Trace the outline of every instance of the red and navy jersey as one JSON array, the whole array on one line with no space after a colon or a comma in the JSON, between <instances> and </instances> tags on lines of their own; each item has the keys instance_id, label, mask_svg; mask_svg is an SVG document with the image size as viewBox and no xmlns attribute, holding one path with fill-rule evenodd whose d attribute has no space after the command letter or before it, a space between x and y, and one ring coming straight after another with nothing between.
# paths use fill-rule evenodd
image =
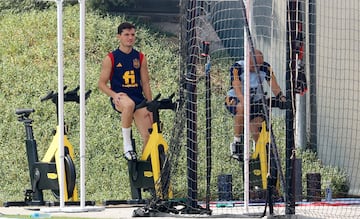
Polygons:
<instances>
[{"instance_id":1,"label":"red and navy jersey","mask_svg":"<svg viewBox=\"0 0 360 219\"><path fill-rule=\"evenodd\" d=\"M123 92L127 94L136 104L138 104L145 99L142 88L141 83L141 78L140 69L142 61L144 57L144 54L134 49L128 54L124 53L119 49L117 49L112 52L108 54L112 62L112 67L113 65L112 71L110 77L110 82L111 88L115 93Z\"/></svg>"}]
</instances>

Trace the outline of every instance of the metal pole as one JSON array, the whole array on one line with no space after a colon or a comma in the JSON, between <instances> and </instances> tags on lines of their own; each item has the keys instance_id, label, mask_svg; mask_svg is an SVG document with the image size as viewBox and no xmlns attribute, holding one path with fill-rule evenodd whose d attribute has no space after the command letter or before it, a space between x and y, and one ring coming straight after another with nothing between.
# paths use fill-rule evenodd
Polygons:
<instances>
[{"instance_id":1,"label":"metal pole","mask_svg":"<svg viewBox=\"0 0 360 219\"><path fill-rule=\"evenodd\" d=\"M296 95L296 126L295 137L296 145L295 143L296 148L301 148L299 149L305 148L306 144L306 122L307 124L306 115L306 93L300 94L302 93ZM299 53L302 53L301 48L305 48L305 38L302 36L305 34L304 23L304 16L305 12L304 1L306 0L299 0L298 5L298 21L297 28L298 26L297 33L297 52L296 50L297 56L296 58L297 62L297 66L296 70L298 75L300 73L305 74L304 56Z\"/></svg>"},{"instance_id":2,"label":"metal pole","mask_svg":"<svg viewBox=\"0 0 360 219\"><path fill-rule=\"evenodd\" d=\"M86 195L85 188L85 150L86 146L85 141L85 133L86 129L85 120L85 78L86 73L85 58L85 0L79 0L80 12L80 47L79 51L80 57L80 207L83 208L85 207L85 193Z\"/></svg>"},{"instance_id":3,"label":"metal pole","mask_svg":"<svg viewBox=\"0 0 360 219\"><path fill-rule=\"evenodd\" d=\"M244 125L243 123L244 131L244 163L243 167L244 181L244 204L245 210L248 214L249 208L248 210L250 199L249 195L250 189L250 178L249 171L250 173L249 164L249 150L250 128L249 130L250 124L250 91L250 73L249 69L250 63L249 51L250 53L248 38L249 40L249 36L245 28L244 31L244 75L245 73L244 82ZM249 8L250 8L250 0L246 0L246 5L245 9L247 14L245 15L247 19L249 24L249 29L251 26L251 16Z\"/></svg>"},{"instance_id":4,"label":"metal pole","mask_svg":"<svg viewBox=\"0 0 360 219\"><path fill-rule=\"evenodd\" d=\"M197 103L196 87L197 83L196 70L196 65L198 62L198 50L196 44L196 36L195 23L197 15L196 4L197 1L189 0L187 7L187 49L188 53L187 66L186 85L187 97L186 112L187 128L187 158L188 180L188 201L189 211L197 208L197 150L197 108L196 101Z\"/></svg>"},{"instance_id":5,"label":"metal pole","mask_svg":"<svg viewBox=\"0 0 360 219\"><path fill-rule=\"evenodd\" d=\"M316 75L316 0L309 0L309 27L309 69L310 81L309 85L310 101L310 149L317 153L317 96L316 87L317 82Z\"/></svg>"},{"instance_id":6,"label":"metal pole","mask_svg":"<svg viewBox=\"0 0 360 219\"><path fill-rule=\"evenodd\" d=\"M285 161L286 169L285 173L286 183L285 192L287 195L285 214L295 214L295 193L294 189L295 183L294 169L295 159L295 153L293 153L295 148L294 141L294 111L295 95L293 85L295 84L296 72L296 26L297 0L289 0L287 10L287 42L286 46L287 50L287 63L286 67L287 71L286 78L286 95L287 99L286 120L286 163Z\"/></svg>"},{"instance_id":7,"label":"metal pole","mask_svg":"<svg viewBox=\"0 0 360 219\"><path fill-rule=\"evenodd\" d=\"M59 111L58 116L58 122L59 142L58 149L59 153L60 165L59 188L60 202L60 209L64 207L64 178L65 173L64 166L64 111L63 107L64 103L64 97L63 74L63 32L62 25L63 25L62 21L63 9L62 5L63 1L61 0L57 0L57 33L58 55L58 107Z\"/></svg>"},{"instance_id":8,"label":"metal pole","mask_svg":"<svg viewBox=\"0 0 360 219\"><path fill-rule=\"evenodd\" d=\"M203 51L201 55L206 58L205 71L205 76L206 98L206 102L205 106L206 110L206 210L210 211L210 199L211 194L210 189L211 189L210 185L211 181L211 164L212 160L211 158L212 154L211 145L211 130L212 132L211 125L211 79L210 75L211 69L211 58L209 52L210 43L204 41L203 44Z\"/></svg>"}]
</instances>

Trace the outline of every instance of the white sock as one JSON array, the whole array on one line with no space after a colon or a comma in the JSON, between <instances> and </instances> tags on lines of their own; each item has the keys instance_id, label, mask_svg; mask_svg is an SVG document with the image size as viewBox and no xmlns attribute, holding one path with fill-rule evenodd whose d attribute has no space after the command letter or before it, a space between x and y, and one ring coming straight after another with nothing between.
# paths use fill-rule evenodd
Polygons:
<instances>
[{"instance_id":1,"label":"white sock","mask_svg":"<svg viewBox=\"0 0 360 219\"><path fill-rule=\"evenodd\" d=\"M129 151L134 150L132 145L131 134L131 127L127 128L122 128L123 140L124 149L124 153L125 153Z\"/></svg>"}]
</instances>

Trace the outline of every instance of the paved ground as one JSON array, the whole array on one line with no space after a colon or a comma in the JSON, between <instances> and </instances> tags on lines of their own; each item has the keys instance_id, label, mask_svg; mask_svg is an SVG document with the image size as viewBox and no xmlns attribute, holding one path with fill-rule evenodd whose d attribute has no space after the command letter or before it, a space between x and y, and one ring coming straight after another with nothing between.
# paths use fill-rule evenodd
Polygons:
<instances>
[{"instance_id":1,"label":"paved ground","mask_svg":"<svg viewBox=\"0 0 360 219\"><path fill-rule=\"evenodd\" d=\"M264 210L264 206L249 206L247 211L243 205L235 205L231 207L218 207L212 204L210 207L212 211L211 215L207 214L165 214L147 215L147 218L162 218L166 219L175 218L268 218L305 219L324 219L353 218L360 218L360 206L358 202L344 202L335 201L331 202L322 202L299 204L296 208L296 215L285 215L285 210L284 206L280 204L274 208L274 215L261 217L261 214ZM34 213L46 214L52 217L88 218L119 219L124 219L133 218L133 214L134 210L143 209L141 206L119 205L114 206L87 206L83 208L76 206L67 206L61 209L58 207L0 207L0 219L3 219L10 215L15 217L18 215L31 217Z\"/></svg>"},{"instance_id":2,"label":"paved ground","mask_svg":"<svg viewBox=\"0 0 360 219\"><path fill-rule=\"evenodd\" d=\"M81 218L118 219L126 219L133 218L133 211L139 208L129 207L87 207L83 208L77 207L66 207L62 209L55 207L34 208L14 207L0 207L0 219L4 219L11 215L11 218L14 219L13 216L29 216L29 218L36 218L32 216L35 214L42 214L48 216L42 218L59 217ZM236 215L234 212L234 208L230 209L221 209L213 211L212 215L202 215L198 214L186 215L181 215L159 214L154 217L147 216L146 218L154 219L159 217L164 219L179 218L225 218L229 219L234 218L277 218L300 219L332 218L342 218L340 217L312 217L301 215L290 215L286 216L279 211L280 215L260 217L262 216L257 215L262 212L260 211L256 214L252 213L245 214L240 212L245 210L241 209L236 210Z\"/></svg>"},{"instance_id":3,"label":"paved ground","mask_svg":"<svg viewBox=\"0 0 360 219\"><path fill-rule=\"evenodd\" d=\"M55 207L34 208L14 207L2 207L0 210L0 218L6 215L25 215L30 216L37 213L42 214L53 216L75 217L84 218L109 218L107 219L116 218L132 218L132 213L135 208L114 208L92 207L87 207L83 208L77 207L66 207L62 209Z\"/></svg>"},{"instance_id":4,"label":"paved ground","mask_svg":"<svg viewBox=\"0 0 360 219\"><path fill-rule=\"evenodd\" d=\"M52 217L64 217L89 218L124 219L133 218L133 211L139 208L129 207L106 207L108 208L100 207L85 207L83 210L79 207L66 207L61 210L57 207L32 208L16 207L2 207L0 210L0 219L6 218L6 215L24 215L31 217L34 213L45 214ZM238 218L239 215L227 214L226 213L221 215L198 215L200 214L192 215L158 215L155 217L145 217L148 218L160 218L168 219L176 217L179 218L207 218L211 217L218 218ZM240 215L242 219L243 218L258 218L260 217L244 216Z\"/></svg>"}]
</instances>

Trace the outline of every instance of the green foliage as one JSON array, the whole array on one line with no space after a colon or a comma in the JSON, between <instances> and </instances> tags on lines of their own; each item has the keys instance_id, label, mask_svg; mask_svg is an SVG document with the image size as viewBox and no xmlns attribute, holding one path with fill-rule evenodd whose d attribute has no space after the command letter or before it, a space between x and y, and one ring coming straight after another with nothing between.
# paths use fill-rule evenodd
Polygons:
<instances>
[{"instance_id":1,"label":"green foliage","mask_svg":"<svg viewBox=\"0 0 360 219\"><path fill-rule=\"evenodd\" d=\"M27 11L34 9L44 9L50 7L51 4L48 2L44 1L24 0L14 0L10 1L0 1L0 11L3 12L12 12L17 13Z\"/></svg>"},{"instance_id":2,"label":"green foliage","mask_svg":"<svg viewBox=\"0 0 360 219\"><path fill-rule=\"evenodd\" d=\"M309 150L301 151L298 155L302 160L302 175L303 192L304 194L307 188L306 177L306 173L320 173L321 177L321 188L323 192L326 187L330 184L334 197L338 196L341 197L346 197L349 190L348 176L346 172L337 167L326 166L321 163L321 160L318 159L316 153Z\"/></svg>"},{"instance_id":3,"label":"green foliage","mask_svg":"<svg viewBox=\"0 0 360 219\"><path fill-rule=\"evenodd\" d=\"M55 1L51 1L31 0L15 0L7 1L3 0L5 1L0 1L0 12L5 13L18 13L27 12L33 10L43 10L51 8L55 8L57 3ZM77 4L77 1L63 1L63 6L72 5Z\"/></svg>"},{"instance_id":4,"label":"green foliage","mask_svg":"<svg viewBox=\"0 0 360 219\"><path fill-rule=\"evenodd\" d=\"M315 153L309 150L302 151L300 149L296 151L296 157L302 160L302 175L303 195L306 196L307 186L306 175L309 173L320 173L321 177L321 187L323 192L330 182L333 192L334 196L346 197L349 189L348 184L348 176L346 172L336 167L327 166L322 164ZM285 147L286 143L285 132L285 122L283 118L277 118L273 120L273 128L280 155L282 159L282 166L285 170Z\"/></svg>"},{"instance_id":5,"label":"green foliage","mask_svg":"<svg viewBox=\"0 0 360 219\"><path fill-rule=\"evenodd\" d=\"M108 1L100 0L88 0L87 2L88 8L94 10L104 13L114 11L114 9L124 7L130 6L133 4L134 0L106 0Z\"/></svg>"},{"instance_id":6,"label":"green foliage","mask_svg":"<svg viewBox=\"0 0 360 219\"><path fill-rule=\"evenodd\" d=\"M12 13L18 13L25 12L33 10L42 10L52 8L56 8L56 1L27 0L14 0L8 1L4 0L0 2L0 12L5 13L11 12ZM86 0L86 6L88 10L97 11L105 14L108 12L114 11L115 8L129 7L134 4L134 0L105 0L107 1L101 0ZM78 3L78 0L68 1L62 1L63 6L74 5Z\"/></svg>"}]
</instances>

